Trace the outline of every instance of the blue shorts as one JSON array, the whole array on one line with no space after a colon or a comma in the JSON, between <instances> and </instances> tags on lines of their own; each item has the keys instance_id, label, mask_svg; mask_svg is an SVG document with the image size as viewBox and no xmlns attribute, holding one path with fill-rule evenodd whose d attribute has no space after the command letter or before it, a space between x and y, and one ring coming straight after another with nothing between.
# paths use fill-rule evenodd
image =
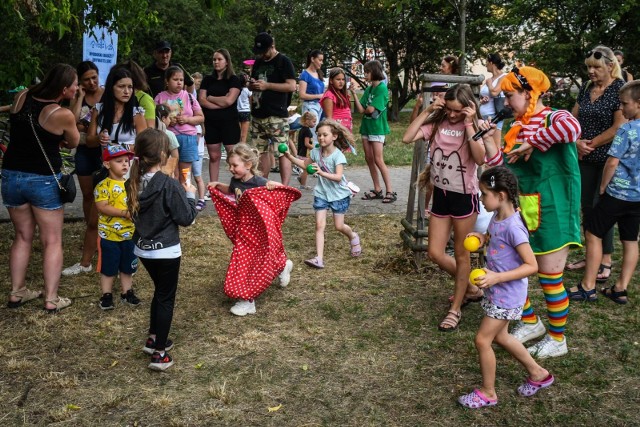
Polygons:
<instances>
[{"instance_id":1,"label":"blue shorts","mask_svg":"<svg viewBox=\"0 0 640 427\"><path fill-rule=\"evenodd\" d=\"M54 210L62 208L63 205L60 196L60 190L56 181L52 175L42 175L3 169L1 173L2 175L1 192L4 206L8 208L15 208L28 203L37 208L47 210ZM61 174L56 176L60 178Z\"/></svg>"},{"instance_id":2,"label":"blue shorts","mask_svg":"<svg viewBox=\"0 0 640 427\"><path fill-rule=\"evenodd\" d=\"M78 146L76 150L75 159L76 174L79 176L90 176L102 167L101 147L91 148L84 146Z\"/></svg>"},{"instance_id":3,"label":"blue shorts","mask_svg":"<svg viewBox=\"0 0 640 427\"><path fill-rule=\"evenodd\" d=\"M192 161L191 171L194 177L199 177L203 174L202 173L203 155L199 155L197 160L193 162Z\"/></svg>"},{"instance_id":4,"label":"blue shorts","mask_svg":"<svg viewBox=\"0 0 640 427\"><path fill-rule=\"evenodd\" d=\"M176 137L180 145L178 148L180 162L191 163L198 160L198 139L197 135L191 135L177 134Z\"/></svg>"},{"instance_id":5,"label":"blue shorts","mask_svg":"<svg viewBox=\"0 0 640 427\"><path fill-rule=\"evenodd\" d=\"M138 263L138 259L134 253L134 249L135 245L132 239L121 241L110 241L99 237L99 242L98 265L96 270L107 277L115 277L119 272L131 275L137 271Z\"/></svg>"},{"instance_id":6,"label":"blue shorts","mask_svg":"<svg viewBox=\"0 0 640 427\"><path fill-rule=\"evenodd\" d=\"M313 207L315 211L318 211L331 209L334 214L345 214L350 206L351 197L349 196L342 199L330 202L327 201L318 197L314 196Z\"/></svg>"}]
</instances>

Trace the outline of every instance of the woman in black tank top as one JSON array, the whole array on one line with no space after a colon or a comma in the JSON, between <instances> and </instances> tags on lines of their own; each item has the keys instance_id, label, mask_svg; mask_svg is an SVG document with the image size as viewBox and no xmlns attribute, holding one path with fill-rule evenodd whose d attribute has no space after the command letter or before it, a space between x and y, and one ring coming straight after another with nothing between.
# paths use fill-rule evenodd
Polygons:
<instances>
[{"instance_id":1,"label":"woman in black tank top","mask_svg":"<svg viewBox=\"0 0 640 427\"><path fill-rule=\"evenodd\" d=\"M72 111L56 105L61 101L73 99L77 90L77 76L74 68L65 64L57 64L47 74L41 83L16 95L11 112L11 138L3 163L1 186L3 203L7 208L16 233L10 252L10 268L12 287L8 303L8 308L16 308L33 299L44 296L44 308L49 312L56 312L70 305L71 300L57 296L62 264L62 241L63 211L58 187L39 144L38 139L58 176L62 162L58 148L62 144L69 148L77 146L80 137ZM25 280L36 226L37 224L43 249L44 293L26 288Z\"/></svg>"}]
</instances>

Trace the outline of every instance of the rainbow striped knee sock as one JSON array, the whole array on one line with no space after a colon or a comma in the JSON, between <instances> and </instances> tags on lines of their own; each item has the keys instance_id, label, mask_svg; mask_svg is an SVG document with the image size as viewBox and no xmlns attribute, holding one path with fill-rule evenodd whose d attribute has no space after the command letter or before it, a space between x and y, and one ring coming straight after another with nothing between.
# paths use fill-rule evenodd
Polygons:
<instances>
[{"instance_id":1,"label":"rainbow striped knee sock","mask_svg":"<svg viewBox=\"0 0 640 427\"><path fill-rule=\"evenodd\" d=\"M538 277L545 299L547 307L547 311L549 322L549 328L548 332L551 337L557 341L563 341L569 309L569 300L563 284L563 272L555 273L547 273L539 272Z\"/></svg>"}]
</instances>

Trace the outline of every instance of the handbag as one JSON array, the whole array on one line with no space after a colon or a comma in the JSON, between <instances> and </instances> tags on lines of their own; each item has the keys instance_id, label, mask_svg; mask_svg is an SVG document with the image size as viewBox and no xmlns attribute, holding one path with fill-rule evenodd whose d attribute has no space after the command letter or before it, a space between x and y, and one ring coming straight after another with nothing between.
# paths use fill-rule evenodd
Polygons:
<instances>
[{"instance_id":1,"label":"handbag","mask_svg":"<svg viewBox=\"0 0 640 427\"><path fill-rule=\"evenodd\" d=\"M29 114L29 119L32 129L32 130L44 156L55 180L59 188L60 196L62 203L71 203L75 200L77 191L75 181L71 174L62 174L60 179L58 179L36 131L33 122L32 114Z\"/></svg>"}]
</instances>

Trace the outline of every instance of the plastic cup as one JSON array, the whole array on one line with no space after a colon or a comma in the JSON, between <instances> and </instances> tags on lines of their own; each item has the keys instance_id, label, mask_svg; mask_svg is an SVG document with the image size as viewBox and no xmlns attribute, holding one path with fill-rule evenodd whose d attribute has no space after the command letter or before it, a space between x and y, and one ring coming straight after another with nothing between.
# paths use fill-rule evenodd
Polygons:
<instances>
[{"instance_id":1,"label":"plastic cup","mask_svg":"<svg viewBox=\"0 0 640 427\"><path fill-rule=\"evenodd\" d=\"M479 268L472 270L469 277L469 282L474 285L477 285L476 281L478 277L480 277L486 275L486 272L482 269Z\"/></svg>"},{"instance_id":2,"label":"plastic cup","mask_svg":"<svg viewBox=\"0 0 640 427\"><path fill-rule=\"evenodd\" d=\"M191 168L185 168L181 169L181 172L183 179L184 182L188 181L189 179Z\"/></svg>"},{"instance_id":3,"label":"plastic cup","mask_svg":"<svg viewBox=\"0 0 640 427\"><path fill-rule=\"evenodd\" d=\"M313 175L317 172L316 168L313 165L309 164L308 166L307 164L306 170L308 174Z\"/></svg>"},{"instance_id":4,"label":"plastic cup","mask_svg":"<svg viewBox=\"0 0 640 427\"><path fill-rule=\"evenodd\" d=\"M283 154L287 152L288 150L288 145L284 143L282 143L278 145L278 151Z\"/></svg>"},{"instance_id":5,"label":"plastic cup","mask_svg":"<svg viewBox=\"0 0 640 427\"><path fill-rule=\"evenodd\" d=\"M480 240L477 236L473 235L466 237L463 243L466 250L471 252L475 252L476 251L480 248L480 244L481 244Z\"/></svg>"}]
</instances>

